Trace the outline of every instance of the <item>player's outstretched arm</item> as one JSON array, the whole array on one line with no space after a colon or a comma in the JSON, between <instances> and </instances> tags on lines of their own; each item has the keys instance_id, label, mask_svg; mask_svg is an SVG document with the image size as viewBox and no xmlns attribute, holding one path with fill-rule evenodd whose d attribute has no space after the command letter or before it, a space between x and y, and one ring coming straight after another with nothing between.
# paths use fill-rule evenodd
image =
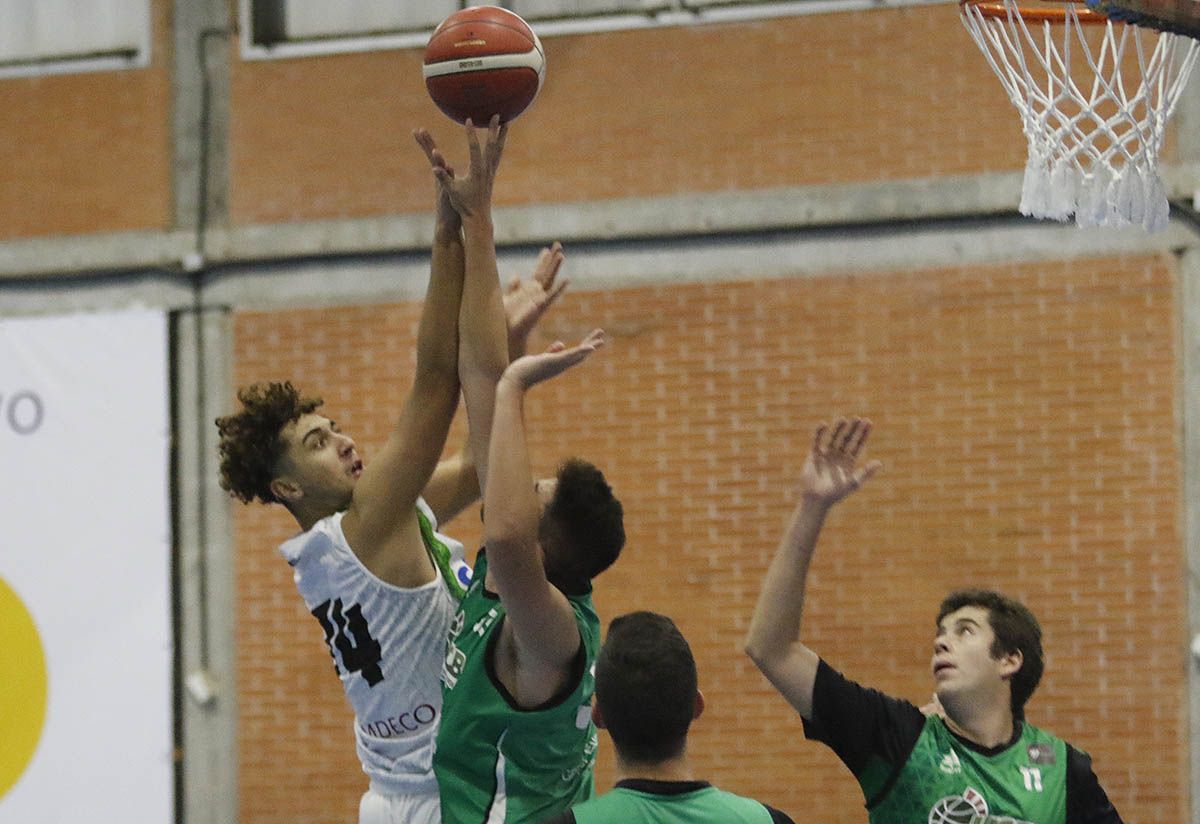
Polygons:
<instances>
[{"instance_id":1,"label":"player's outstretched arm","mask_svg":"<svg viewBox=\"0 0 1200 824\"><path fill-rule=\"evenodd\" d=\"M869 421L854 418L837 420L832 429L823 423L816 429L811 450L801 474L800 499L771 564L756 606L744 648L762 672L804 718L811 718L813 689L819 662L818 655L800 641L800 628L808 570L825 517L832 506L853 492L880 468L878 460L860 466L857 460L872 426Z\"/></svg>"},{"instance_id":2,"label":"player's outstretched arm","mask_svg":"<svg viewBox=\"0 0 1200 824\"><path fill-rule=\"evenodd\" d=\"M441 156L428 133L419 131L418 137L430 160L434 173L462 220L465 244L465 275L459 322L460 343L458 368L468 415L470 441L479 487L484 488L487 474L488 440L490 436L496 384L508 363L508 334L497 268L492 215L492 194L508 130L495 116L488 126L486 143L481 147L477 131L469 119L466 125L466 137L469 153L469 168L466 176L456 177Z\"/></svg>"},{"instance_id":3,"label":"player's outstretched arm","mask_svg":"<svg viewBox=\"0 0 1200 824\"><path fill-rule=\"evenodd\" d=\"M569 281L556 277L564 259L561 244L557 243L542 249L531 277L524 280L514 276L503 294L503 306L508 334L508 349L510 361L526 354L528 337L541 318L567 287ZM446 523L477 500L481 494L474 456L477 449L486 447L486 443L473 449L469 438L462 450L439 463L422 495L441 523ZM484 401L490 408L494 403L494 387ZM468 400L468 405L478 408L479 404Z\"/></svg>"},{"instance_id":4,"label":"player's outstretched arm","mask_svg":"<svg viewBox=\"0 0 1200 824\"><path fill-rule=\"evenodd\" d=\"M548 581L537 536L542 507L534 488L523 415L524 398L528 389L583 361L606 342L602 330L595 330L576 346L568 348L558 341L543 354L521 357L508 367L497 386L490 459L491 475L484 494L486 516L484 530L488 562L488 585L496 590L504 604L521 664L520 680L546 680L567 666L579 648L580 638L572 607L564 594Z\"/></svg>"},{"instance_id":5,"label":"player's outstretched arm","mask_svg":"<svg viewBox=\"0 0 1200 824\"><path fill-rule=\"evenodd\" d=\"M458 320L464 281L464 252L459 214L453 207L448 193L439 180L436 185L435 229L431 257L431 275L418 327L416 368L412 387L395 425L380 453L366 466L356 486L351 505L342 523L345 534L359 559L373 572L386 564L393 568L398 559L381 557L398 548L408 556L399 560L400 567L410 566L424 569L428 564L420 540L395 540L402 526L415 524L414 505L438 463L457 405L460 388L458 376Z\"/></svg>"},{"instance_id":6,"label":"player's outstretched arm","mask_svg":"<svg viewBox=\"0 0 1200 824\"><path fill-rule=\"evenodd\" d=\"M469 441L458 451L438 463L421 496L433 512L440 526L451 521L464 510L480 499L480 492L472 450Z\"/></svg>"}]
</instances>

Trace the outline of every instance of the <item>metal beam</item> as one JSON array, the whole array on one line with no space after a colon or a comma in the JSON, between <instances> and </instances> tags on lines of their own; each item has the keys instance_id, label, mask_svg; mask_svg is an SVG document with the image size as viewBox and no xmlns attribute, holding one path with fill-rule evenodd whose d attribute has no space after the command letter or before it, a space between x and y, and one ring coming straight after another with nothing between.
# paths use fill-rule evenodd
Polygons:
<instances>
[{"instance_id":1,"label":"metal beam","mask_svg":"<svg viewBox=\"0 0 1200 824\"><path fill-rule=\"evenodd\" d=\"M1181 652L1186 661L1189 717L1188 736L1190 756L1189 779L1186 786L1191 788L1190 824L1200 824L1200 249L1193 248L1181 255L1179 268L1181 319L1180 418L1182 429L1181 445L1182 547L1187 571L1188 635L1191 646Z\"/></svg>"},{"instance_id":2,"label":"metal beam","mask_svg":"<svg viewBox=\"0 0 1200 824\"><path fill-rule=\"evenodd\" d=\"M953 265L1106 257L1122 254L1165 253L1200 245L1200 238L1184 222L1176 221L1163 233L1148 235L1140 230L1109 231L1018 219L793 231L780 231L683 238L574 242L566 244L572 291L588 291L680 282L713 282L776 277L815 277L846 271L878 272ZM201 298L206 305L226 305L258 310L301 306L342 305L401 300L420 300L428 281L428 251L369 256L337 257L271 264L245 264L226 266L207 274ZM497 251L502 275L524 274L537 254L535 244L507 245Z\"/></svg>"},{"instance_id":3,"label":"metal beam","mask_svg":"<svg viewBox=\"0 0 1200 824\"><path fill-rule=\"evenodd\" d=\"M226 498L216 484L216 455L212 420L230 385L230 330L227 310L182 311L173 315L174 374L175 514L178 662L180 679L176 704L180 716L181 824L236 824L238 814L236 652L233 625L235 612L232 527Z\"/></svg>"},{"instance_id":4,"label":"metal beam","mask_svg":"<svg viewBox=\"0 0 1200 824\"><path fill-rule=\"evenodd\" d=\"M933 179L812 186L744 192L696 194L498 208L495 215L497 242L503 245L537 244L556 239L569 243L706 236L735 233L879 226L882 232L896 222L967 220L1003 215L1015 216L1022 180L1018 172ZM224 224L224 188L208 189L206 208L190 208L185 197L177 204L182 219L209 222L170 232L122 233L0 242L0 284L7 278L52 277L68 273L100 273L144 267L173 267L184 272L214 266L328 256L389 253L427 249L432 230L430 216L413 214L233 227ZM1163 169L1164 180L1173 199L1189 199L1200 183L1200 163ZM195 193L194 180L181 173L178 185ZM1110 233L1121 237L1141 230L1129 229Z\"/></svg>"}]
</instances>

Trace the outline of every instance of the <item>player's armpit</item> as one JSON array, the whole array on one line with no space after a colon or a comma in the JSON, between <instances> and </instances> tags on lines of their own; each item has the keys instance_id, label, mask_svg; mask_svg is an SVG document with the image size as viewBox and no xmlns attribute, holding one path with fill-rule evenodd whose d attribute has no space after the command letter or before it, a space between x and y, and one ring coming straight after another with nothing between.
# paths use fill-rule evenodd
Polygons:
<instances>
[{"instance_id":1,"label":"player's armpit","mask_svg":"<svg viewBox=\"0 0 1200 824\"><path fill-rule=\"evenodd\" d=\"M814 686L820 659L816 652L802 644L797 643L781 654L759 654L751 644L747 646L746 651L761 672L804 719L811 719Z\"/></svg>"}]
</instances>

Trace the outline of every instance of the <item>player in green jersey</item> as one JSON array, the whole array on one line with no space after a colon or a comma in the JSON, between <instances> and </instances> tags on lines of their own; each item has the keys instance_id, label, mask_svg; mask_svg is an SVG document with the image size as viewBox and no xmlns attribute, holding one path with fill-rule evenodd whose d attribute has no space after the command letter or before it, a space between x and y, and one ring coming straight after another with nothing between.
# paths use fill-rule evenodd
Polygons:
<instances>
[{"instance_id":1,"label":"player in green jersey","mask_svg":"<svg viewBox=\"0 0 1200 824\"><path fill-rule=\"evenodd\" d=\"M577 459L564 464L556 479L533 482L522 411L525 394L533 386L584 360L605 342L598 329L572 349L558 342L541 355L523 357L510 364L497 384L484 503L485 550L480 552L473 581L450 628L443 671L443 713L434 759L444 824L536 823L591 796L597 738L590 711L594 660L599 647L599 622L591 601L591 580L616 560L625 540L621 505L597 468Z\"/></svg>"},{"instance_id":2,"label":"player in green jersey","mask_svg":"<svg viewBox=\"0 0 1200 824\"><path fill-rule=\"evenodd\" d=\"M984 589L953 592L939 607L931 668L943 713L925 717L916 706L861 686L839 674L798 638L807 572L824 519L832 506L853 492L879 469L879 463L858 461L871 427L869 421L854 419L819 426L800 478L801 499L769 570L750 627L745 649L759 668L803 718L806 735L829 745L859 780L873 824L1120 824L1121 820L1099 784L1087 755L1025 721L1023 707L1039 682L1043 668L1040 626L1029 610L1011 598Z\"/></svg>"},{"instance_id":3,"label":"player in green jersey","mask_svg":"<svg viewBox=\"0 0 1200 824\"><path fill-rule=\"evenodd\" d=\"M702 714L705 699L698 688L697 668L689 645L670 618L650 612L636 612L613 619L596 665L596 702L592 713L597 726L608 730L616 748L618 781L614 789L544 822L554 824L793 824L789 816L754 800L726 792L696 778L688 762L687 737L691 722Z\"/></svg>"}]
</instances>

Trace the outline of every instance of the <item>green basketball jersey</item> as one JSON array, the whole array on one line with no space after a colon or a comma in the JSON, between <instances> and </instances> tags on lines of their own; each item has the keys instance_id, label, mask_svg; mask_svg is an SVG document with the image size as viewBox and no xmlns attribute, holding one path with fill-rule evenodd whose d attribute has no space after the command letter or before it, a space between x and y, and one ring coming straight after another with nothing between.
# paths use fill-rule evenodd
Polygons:
<instances>
[{"instance_id":1,"label":"green basketball jersey","mask_svg":"<svg viewBox=\"0 0 1200 824\"><path fill-rule=\"evenodd\" d=\"M577 824L628 824L632 822L647 824L771 824L772 818L765 806L759 802L723 791L710 785L693 791L674 795L665 795L618 787L601 796L590 800L572 809Z\"/></svg>"},{"instance_id":2,"label":"green basketball jersey","mask_svg":"<svg viewBox=\"0 0 1200 824\"><path fill-rule=\"evenodd\" d=\"M600 642L600 624L589 593L567 598L573 607L583 646L582 675L571 693L541 708L521 710L494 676L490 659L506 611L496 595L485 590L487 559L481 552L471 584L450 627L442 673L443 707L433 765L440 789L443 824L536 824L585 800L593 795L593 768L598 743L590 706L594 685L594 665Z\"/></svg>"},{"instance_id":3,"label":"green basketball jersey","mask_svg":"<svg viewBox=\"0 0 1200 824\"><path fill-rule=\"evenodd\" d=\"M996 754L986 755L973 750L954 736L940 718L928 717L914 748L887 793L870 807L869 822L879 824L1066 824L1066 794L1067 750L1065 742L1026 723L1017 741ZM886 775L869 767L858 779L869 800L885 789Z\"/></svg>"}]
</instances>

